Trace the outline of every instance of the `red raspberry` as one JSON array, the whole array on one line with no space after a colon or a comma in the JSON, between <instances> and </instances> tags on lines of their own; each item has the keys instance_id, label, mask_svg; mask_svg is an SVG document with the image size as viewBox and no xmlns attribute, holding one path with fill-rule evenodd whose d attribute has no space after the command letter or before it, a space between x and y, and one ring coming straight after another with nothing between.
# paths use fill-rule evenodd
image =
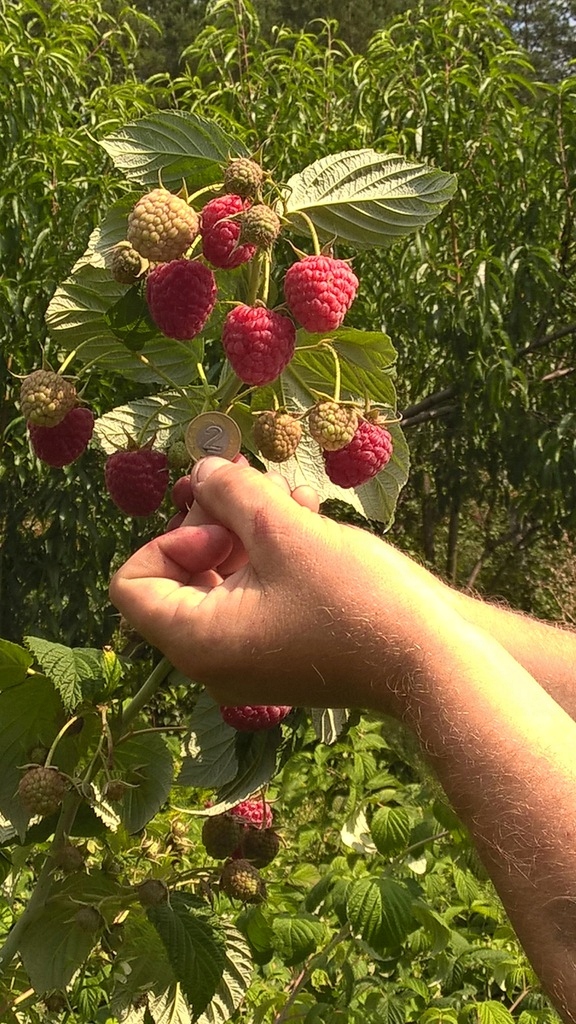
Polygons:
<instances>
[{"instance_id":1,"label":"red raspberry","mask_svg":"<svg viewBox=\"0 0 576 1024\"><path fill-rule=\"evenodd\" d=\"M296 336L294 325L290 319L264 307L252 307L240 304L228 313L224 325L222 339L223 347L234 372L245 384L262 386L275 380L289 363L294 353Z\"/></svg>"},{"instance_id":2,"label":"red raspberry","mask_svg":"<svg viewBox=\"0 0 576 1024\"><path fill-rule=\"evenodd\" d=\"M180 259L160 264L148 275L146 287L146 299L152 319L161 332L168 337L182 341L190 340L201 332L215 305L217 293L217 287L213 272L207 267L197 261Z\"/></svg>"},{"instance_id":3,"label":"red raspberry","mask_svg":"<svg viewBox=\"0 0 576 1024\"><path fill-rule=\"evenodd\" d=\"M229 725L240 731L254 732L272 728L284 719L293 708L286 706L220 706L220 712L224 721Z\"/></svg>"},{"instance_id":4,"label":"red raspberry","mask_svg":"<svg viewBox=\"0 0 576 1024\"><path fill-rule=\"evenodd\" d=\"M349 265L345 261L322 255L311 255L292 265L288 270L284 279L284 291L287 305L293 316L307 331L314 333L334 330L340 326L355 297L360 282Z\"/></svg>"},{"instance_id":5,"label":"red raspberry","mask_svg":"<svg viewBox=\"0 0 576 1024\"><path fill-rule=\"evenodd\" d=\"M28 429L32 448L36 456L43 462L53 467L61 468L72 463L83 454L92 436L94 425L94 416L89 409L80 406L69 411L60 423L52 427L47 427L28 423Z\"/></svg>"},{"instance_id":6,"label":"red raspberry","mask_svg":"<svg viewBox=\"0 0 576 1024\"><path fill-rule=\"evenodd\" d=\"M352 439L345 447L335 451L325 451L323 455L326 472L330 480L335 484L345 488L359 486L375 476L390 460L392 453L392 439L390 434L383 426L362 419Z\"/></svg>"},{"instance_id":7,"label":"red raspberry","mask_svg":"<svg viewBox=\"0 0 576 1024\"><path fill-rule=\"evenodd\" d=\"M115 452L109 456L105 465L105 481L106 487L113 501L121 511L131 516L145 516L154 513L160 506L168 487L169 480L168 461L165 453L146 448Z\"/></svg>"},{"instance_id":8,"label":"red raspberry","mask_svg":"<svg viewBox=\"0 0 576 1024\"><path fill-rule=\"evenodd\" d=\"M243 212L250 206L250 202L237 195L223 195L212 200L205 205L201 213L201 223L200 230L204 257L215 267L223 269L232 269L252 259L256 251L256 245L238 245L241 228L240 219L230 219L233 215Z\"/></svg>"},{"instance_id":9,"label":"red raspberry","mask_svg":"<svg viewBox=\"0 0 576 1024\"><path fill-rule=\"evenodd\" d=\"M272 808L270 803L260 798L244 800L231 809L228 813L241 819L244 823L261 828L270 828L273 820Z\"/></svg>"}]
</instances>

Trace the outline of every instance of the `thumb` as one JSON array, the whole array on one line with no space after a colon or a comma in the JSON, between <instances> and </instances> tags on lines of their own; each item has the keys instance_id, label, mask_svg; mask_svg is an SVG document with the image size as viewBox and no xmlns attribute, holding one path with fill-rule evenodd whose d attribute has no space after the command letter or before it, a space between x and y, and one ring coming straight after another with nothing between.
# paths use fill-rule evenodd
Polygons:
<instances>
[{"instance_id":1,"label":"thumb","mask_svg":"<svg viewBox=\"0 0 576 1024\"><path fill-rule=\"evenodd\" d=\"M280 487L266 475L251 467L233 464L226 460L213 457L208 457L201 460L193 467L190 478L195 499L210 516L236 534L242 542L256 569L258 560L265 561L267 553L271 547L277 548L278 535L301 529L309 513L298 505L291 497L289 492Z\"/></svg>"}]
</instances>

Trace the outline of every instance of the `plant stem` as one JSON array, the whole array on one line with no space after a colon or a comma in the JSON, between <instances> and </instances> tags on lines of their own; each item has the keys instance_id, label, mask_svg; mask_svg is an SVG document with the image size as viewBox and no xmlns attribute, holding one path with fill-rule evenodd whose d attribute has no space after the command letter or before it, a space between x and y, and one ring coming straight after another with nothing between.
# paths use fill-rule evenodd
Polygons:
<instances>
[{"instance_id":1,"label":"plant stem","mask_svg":"<svg viewBox=\"0 0 576 1024\"><path fill-rule=\"evenodd\" d=\"M231 374L216 392L214 397L218 397L218 407L220 410L228 408L238 393L242 389L243 384L235 374Z\"/></svg>"},{"instance_id":2,"label":"plant stem","mask_svg":"<svg viewBox=\"0 0 576 1024\"><path fill-rule=\"evenodd\" d=\"M121 716L120 727L123 731L128 724L134 720L172 670L173 666L164 656L151 673L140 689L135 695Z\"/></svg>"}]
</instances>

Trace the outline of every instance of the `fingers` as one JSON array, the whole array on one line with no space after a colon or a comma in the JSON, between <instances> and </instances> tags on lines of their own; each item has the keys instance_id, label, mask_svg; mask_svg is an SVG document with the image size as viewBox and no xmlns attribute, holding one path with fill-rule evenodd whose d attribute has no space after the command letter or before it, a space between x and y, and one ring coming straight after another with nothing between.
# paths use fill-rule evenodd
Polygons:
<instances>
[{"instance_id":1,"label":"fingers","mask_svg":"<svg viewBox=\"0 0 576 1024\"><path fill-rule=\"evenodd\" d=\"M113 603L129 617L124 608L120 607L127 584L133 582L140 584L143 580L165 579L180 586L186 586L200 574L211 571L230 554L232 546L232 538L227 530L220 526L204 526L189 528L181 528L159 536L135 552L113 577L110 586L110 596ZM146 599L147 587L139 587L142 599Z\"/></svg>"},{"instance_id":2,"label":"fingers","mask_svg":"<svg viewBox=\"0 0 576 1024\"><path fill-rule=\"evenodd\" d=\"M302 509L291 497L287 485L274 479L281 475L274 473L272 478L252 468L234 466L224 460L211 457L199 461L192 470L191 481L195 499L212 518L226 526L240 538L256 571L265 568L271 551L271 544L276 552L279 533L299 533L308 520L302 521Z\"/></svg>"},{"instance_id":3,"label":"fingers","mask_svg":"<svg viewBox=\"0 0 576 1024\"><path fill-rule=\"evenodd\" d=\"M318 513L320 506L320 499L318 494L315 489L307 485L300 485L293 490L291 494L293 500L302 507L308 509L314 513Z\"/></svg>"}]
</instances>

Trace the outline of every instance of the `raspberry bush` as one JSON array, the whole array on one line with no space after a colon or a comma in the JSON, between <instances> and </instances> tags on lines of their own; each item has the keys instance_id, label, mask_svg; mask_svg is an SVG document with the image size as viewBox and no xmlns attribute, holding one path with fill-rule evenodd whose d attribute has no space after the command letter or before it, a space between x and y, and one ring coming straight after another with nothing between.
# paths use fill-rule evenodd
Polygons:
<instances>
[{"instance_id":1,"label":"raspberry bush","mask_svg":"<svg viewBox=\"0 0 576 1024\"><path fill-rule=\"evenodd\" d=\"M0 695L6 749L0 807L11 841L38 832L46 856L25 909L8 934L0 956L20 959L34 991L48 1006L74 1002L77 971L94 971L116 1022L130 1022L142 1007L154 1023L175 1012L184 1023L232 1018L244 998L249 1006L254 966L275 962L286 978L297 965L320 993L346 942L359 972L366 960L363 943L384 957L419 931L423 944L442 943L449 931L430 894L405 878L379 880L366 868L366 857L392 858L410 848L431 849L447 812L417 819L369 800L359 807L346 761L355 724L345 713L283 707L219 707L165 661L154 659L146 679L136 658L116 654L125 642L119 629L115 648L79 651L30 636L24 648L0 647L18 682ZM23 403L34 453L56 469L76 460L89 443L100 458L102 489L122 517L169 516L169 492L178 510L169 528L178 528L190 501L185 472L197 456L195 417L223 413L235 422L242 456L262 467L272 464L291 481L312 483L323 499L336 498L388 527L408 471L408 452L396 411L393 342L376 326L368 333L354 327L354 302L363 285L354 270L355 253L392 240L380 206L400 179L412 230L424 227L454 192L452 176L372 149L325 156L283 182L245 150L242 143L197 116L162 112L132 123L103 144L133 190L111 206L71 275L55 293L46 320L63 359L51 372L48 405L74 373L74 405L56 425L34 422L40 402L32 388ZM120 374L148 393L96 417L90 406L91 373ZM370 730L362 770L376 778L397 755ZM150 729L150 702L171 691L180 695L177 722ZM314 774L343 756L344 789L335 777L325 798ZM173 175L169 138L188 139L190 152ZM152 144L162 186L135 167ZM24 733L16 725L34 690L33 712ZM30 764L30 750L46 749L42 764ZM460 842L459 824L450 821L445 833ZM294 896L287 896L280 882L288 873ZM380 917L367 908L383 894ZM322 183L328 167L334 184L330 194ZM318 822L323 822L323 848L311 849L318 840ZM291 848L302 861L296 868L286 861ZM139 651L139 637L129 637L128 650ZM108 974L101 966L103 955L114 967ZM60 440L72 416L75 428ZM298 762L307 784L293 773Z\"/></svg>"}]
</instances>

